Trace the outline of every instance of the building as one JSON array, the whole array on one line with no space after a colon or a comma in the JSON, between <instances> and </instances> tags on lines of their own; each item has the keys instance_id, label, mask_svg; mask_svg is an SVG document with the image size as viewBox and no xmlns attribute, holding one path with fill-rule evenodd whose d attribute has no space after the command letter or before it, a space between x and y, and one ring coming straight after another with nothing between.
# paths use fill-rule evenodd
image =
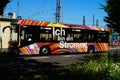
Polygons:
<instances>
[{"instance_id":1,"label":"building","mask_svg":"<svg viewBox=\"0 0 120 80\"><path fill-rule=\"evenodd\" d=\"M9 45L8 42L9 44L10 39L10 35L11 29L10 31L11 23L14 19L4 18L0 18L0 50L2 51L6 51L8 49Z\"/></svg>"},{"instance_id":2,"label":"building","mask_svg":"<svg viewBox=\"0 0 120 80\"><path fill-rule=\"evenodd\" d=\"M14 20L12 16L14 15L10 13L9 14L9 18L4 18L4 12L6 5L12 0L0 0L0 51L6 51L7 50L9 46L8 43L10 40L10 28L8 28L6 27L10 27L11 26L11 22ZM6 29L4 30L5 27Z\"/></svg>"}]
</instances>

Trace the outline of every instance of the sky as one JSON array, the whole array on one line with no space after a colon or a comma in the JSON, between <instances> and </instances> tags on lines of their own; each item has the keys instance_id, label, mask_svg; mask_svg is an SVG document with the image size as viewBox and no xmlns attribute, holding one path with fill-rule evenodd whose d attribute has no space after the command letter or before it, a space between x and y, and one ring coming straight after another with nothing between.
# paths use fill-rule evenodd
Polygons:
<instances>
[{"instance_id":1,"label":"sky","mask_svg":"<svg viewBox=\"0 0 120 80\"><path fill-rule=\"evenodd\" d=\"M105 27L106 24L103 20L106 15L107 17L106 11L105 13L103 9L102 11L100 4L105 4L105 0L61 0L61 22L62 22L70 24L82 24L83 22L83 16L85 16L86 21L86 25L91 26L93 25L93 16L94 14L94 19L99 21L99 26L104 27ZM16 15L22 16L23 19L30 19L34 20L43 21L55 22L56 3L57 0L11 0L10 4L9 2L5 9L5 14L4 14L7 18L7 14L10 12L16 13ZM19 7L18 5L19 2Z\"/></svg>"}]
</instances>

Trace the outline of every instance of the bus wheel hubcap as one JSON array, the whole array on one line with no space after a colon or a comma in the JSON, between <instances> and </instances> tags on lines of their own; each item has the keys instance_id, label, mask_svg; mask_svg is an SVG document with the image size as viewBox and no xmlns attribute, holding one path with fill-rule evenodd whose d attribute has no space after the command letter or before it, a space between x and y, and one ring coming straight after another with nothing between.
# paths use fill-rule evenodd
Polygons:
<instances>
[{"instance_id":1,"label":"bus wheel hubcap","mask_svg":"<svg viewBox=\"0 0 120 80\"><path fill-rule=\"evenodd\" d=\"M48 52L47 48L43 48L42 51L44 54L47 54Z\"/></svg>"},{"instance_id":2,"label":"bus wheel hubcap","mask_svg":"<svg viewBox=\"0 0 120 80\"><path fill-rule=\"evenodd\" d=\"M42 47L40 51L40 54L45 55L49 55L50 54L50 50L49 47L45 47L47 46L43 47Z\"/></svg>"}]
</instances>

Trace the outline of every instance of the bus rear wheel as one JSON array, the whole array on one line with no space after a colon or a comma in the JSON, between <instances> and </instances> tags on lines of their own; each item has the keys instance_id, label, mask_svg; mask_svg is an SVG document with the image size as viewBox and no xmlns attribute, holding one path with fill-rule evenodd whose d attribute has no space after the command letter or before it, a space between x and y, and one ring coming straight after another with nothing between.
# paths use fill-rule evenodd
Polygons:
<instances>
[{"instance_id":1,"label":"bus rear wheel","mask_svg":"<svg viewBox=\"0 0 120 80\"><path fill-rule=\"evenodd\" d=\"M49 55L50 53L50 48L46 46L43 46L40 50L40 54L43 55Z\"/></svg>"},{"instance_id":2,"label":"bus rear wheel","mask_svg":"<svg viewBox=\"0 0 120 80\"><path fill-rule=\"evenodd\" d=\"M94 52L94 47L93 46L89 46L88 49L88 53L90 54Z\"/></svg>"}]
</instances>

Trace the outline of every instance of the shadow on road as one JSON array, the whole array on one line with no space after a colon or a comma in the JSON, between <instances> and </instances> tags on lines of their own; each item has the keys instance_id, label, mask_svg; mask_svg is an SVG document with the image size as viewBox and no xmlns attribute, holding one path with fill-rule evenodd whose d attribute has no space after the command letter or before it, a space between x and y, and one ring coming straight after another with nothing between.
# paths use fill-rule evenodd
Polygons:
<instances>
[{"instance_id":1,"label":"shadow on road","mask_svg":"<svg viewBox=\"0 0 120 80\"><path fill-rule=\"evenodd\" d=\"M39 62L35 60L29 59L31 60L26 60L21 57L6 56L1 56L0 54L0 80L13 80L13 79L17 80L21 78L23 78L24 75L27 75L28 77L29 74L37 73L43 74L42 73L46 74L50 74L51 70L57 68L61 67L62 66L54 65L54 63L48 62ZM26 73L30 73L28 74Z\"/></svg>"}]
</instances>

